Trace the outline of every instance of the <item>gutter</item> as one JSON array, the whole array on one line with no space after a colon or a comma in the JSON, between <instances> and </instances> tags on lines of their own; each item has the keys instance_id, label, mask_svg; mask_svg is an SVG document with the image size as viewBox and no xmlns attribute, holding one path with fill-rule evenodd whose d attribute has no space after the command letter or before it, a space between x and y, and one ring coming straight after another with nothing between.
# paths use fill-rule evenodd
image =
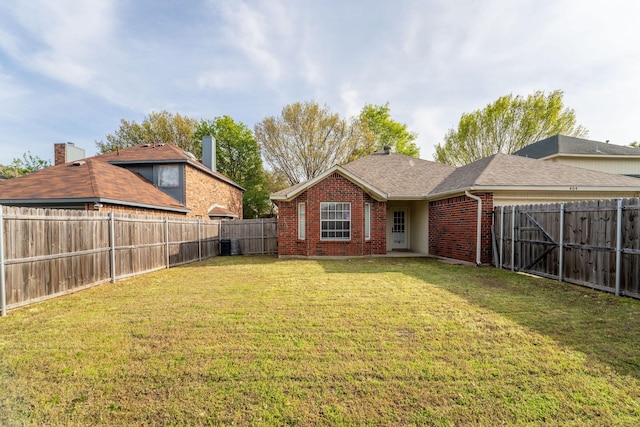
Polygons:
<instances>
[{"instance_id":1,"label":"gutter","mask_svg":"<svg viewBox=\"0 0 640 427\"><path fill-rule=\"evenodd\" d=\"M470 198L477 201L478 205L477 214L477 225L476 248L476 265L479 266L481 265L481 249L482 227L482 202L481 198L472 194L467 190L465 190L465 195Z\"/></svg>"},{"instance_id":2,"label":"gutter","mask_svg":"<svg viewBox=\"0 0 640 427\"><path fill-rule=\"evenodd\" d=\"M185 208L157 205L153 205L105 198L97 197L91 197L87 198L80 198L76 199L68 198L38 199L0 199L0 202L6 205L14 205L26 207L30 207L53 204L80 204L103 203L149 209L185 213L191 212L191 209L186 207ZM53 209L57 208L55 206L46 206Z\"/></svg>"}]
</instances>

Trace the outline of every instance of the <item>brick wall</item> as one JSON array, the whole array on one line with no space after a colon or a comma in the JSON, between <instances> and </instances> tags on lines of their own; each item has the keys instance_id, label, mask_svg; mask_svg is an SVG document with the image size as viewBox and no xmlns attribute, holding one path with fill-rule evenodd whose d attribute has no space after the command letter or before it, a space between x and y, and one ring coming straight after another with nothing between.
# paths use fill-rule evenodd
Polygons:
<instances>
[{"instance_id":1,"label":"brick wall","mask_svg":"<svg viewBox=\"0 0 640 427\"><path fill-rule=\"evenodd\" d=\"M278 248L280 256L361 256L386 253L386 202L379 202L373 199L359 187L336 172L315 185L290 202L278 202ZM351 239L347 241L320 239L320 202L351 202ZM306 219L306 240L298 240L298 205L301 201L305 203ZM371 206L371 240L365 240L364 231L364 204L368 202Z\"/></svg>"},{"instance_id":2,"label":"brick wall","mask_svg":"<svg viewBox=\"0 0 640 427\"><path fill-rule=\"evenodd\" d=\"M216 204L226 208L232 211L237 215L239 220L243 218L242 204L242 191L236 187L217 179L194 167L187 165L185 171L186 206L192 210L187 216L191 217L195 217L199 215L204 219L208 219L208 212L211 206Z\"/></svg>"},{"instance_id":3,"label":"brick wall","mask_svg":"<svg viewBox=\"0 0 640 427\"><path fill-rule=\"evenodd\" d=\"M64 143L55 143L54 146L54 166L57 165L66 163L66 144Z\"/></svg>"},{"instance_id":4,"label":"brick wall","mask_svg":"<svg viewBox=\"0 0 640 427\"><path fill-rule=\"evenodd\" d=\"M436 201L429 202L429 254L471 262L476 262L477 214L478 203L474 200L464 195ZM482 199L482 226L481 263L490 263L492 255L491 230L493 203L493 193L480 193L475 195Z\"/></svg>"}]
</instances>

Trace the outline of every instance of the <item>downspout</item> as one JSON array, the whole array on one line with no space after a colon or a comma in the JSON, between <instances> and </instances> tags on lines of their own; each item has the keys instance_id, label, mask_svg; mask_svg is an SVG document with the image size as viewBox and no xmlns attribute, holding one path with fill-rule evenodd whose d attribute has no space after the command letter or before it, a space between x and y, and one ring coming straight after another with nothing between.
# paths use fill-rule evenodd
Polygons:
<instances>
[{"instance_id":1,"label":"downspout","mask_svg":"<svg viewBox=\"0 0 640 427\"><path fill-rule=\"evenodd\" d=\"M479 197L472 194L467 190L465 190L465 195L470 198L478 202L477 219L476 257L476 263L479 267L481 264L481 249L482 227L482 199Z\"/></svg>"}]
</instances>

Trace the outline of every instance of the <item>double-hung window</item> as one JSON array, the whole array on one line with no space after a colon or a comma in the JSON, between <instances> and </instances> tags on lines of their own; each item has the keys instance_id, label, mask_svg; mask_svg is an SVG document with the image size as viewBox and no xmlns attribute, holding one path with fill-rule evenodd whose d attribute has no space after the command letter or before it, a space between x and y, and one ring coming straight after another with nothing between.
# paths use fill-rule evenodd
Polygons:
<instances>
[{"instance_id":1,"label":"double-hung window","mask_svg":"<svg viewBox=\"0 0 640 427\"><path fill-rule=\"evenodd\" d=\"M331 202L320 202L321 216L320 220L321 230L321 240L350 240L351 222L351 203Z\"/></svg>"}]
</instances>

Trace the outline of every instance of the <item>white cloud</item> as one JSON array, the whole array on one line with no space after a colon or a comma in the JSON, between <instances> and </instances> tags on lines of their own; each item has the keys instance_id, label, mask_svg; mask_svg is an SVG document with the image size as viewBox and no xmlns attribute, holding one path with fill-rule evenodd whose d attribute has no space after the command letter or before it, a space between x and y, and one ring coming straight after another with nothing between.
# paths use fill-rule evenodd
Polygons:
<instances>
[{"instance_id":1,"label":"white cloud","mask_svg":"<svg viewBox=\"0 0 640 427\"><path fill-rule=\"evenodd\" d=\"M283 73L282 66L278 57L277 51L283 41L281 35L286 34L287 22L285 9L277 3L266 3L264 8L251 7L243 1L215 1L211 3L221 14L224 21L223 33L225 43L233 49L241 53L252 66L255 72L263 76L267 82L273 83L281 78Z\"/></svg>"},{"instance_id":2,"label":"white cloud","mask_svg":"<svg viewBox=\"0 0 640 427\"><path fill-rule=\"evenodd\" d=\"M4 50L16 60L35 72L40 73L73 86L87 86L96 72L92 68L92 60L96 51L105 44L111 30L113 5L107 0L97 0L89 3L80 1L66 0L52 2L51 1L19 2L3 10L15 19L14 28L22 37L16 36L6 39L10 41L1 44Z\"/></svg>"}]
</instances>

